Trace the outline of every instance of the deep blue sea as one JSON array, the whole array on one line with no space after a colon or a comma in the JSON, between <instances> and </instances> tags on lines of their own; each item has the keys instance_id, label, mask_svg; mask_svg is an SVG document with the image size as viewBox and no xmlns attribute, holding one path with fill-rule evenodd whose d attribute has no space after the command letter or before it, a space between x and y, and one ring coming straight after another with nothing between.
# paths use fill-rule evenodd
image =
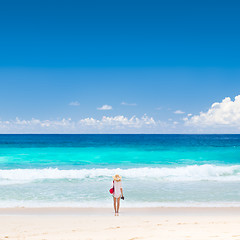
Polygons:
<instances>
[{"instance_id":1,"label":"deep blue sea","mask_svg":"<svg viewBox=\"0 0 240 240\"><path fill-rule=\"evenodd\" d=\"M125 199L121 204L125 207L190 206L240 206L240 135L98 135L0 135L0 207L103 207L112 206L112 198L109 192L113 175L118 174L122 176Z\"/></svg>"}]
</instances>

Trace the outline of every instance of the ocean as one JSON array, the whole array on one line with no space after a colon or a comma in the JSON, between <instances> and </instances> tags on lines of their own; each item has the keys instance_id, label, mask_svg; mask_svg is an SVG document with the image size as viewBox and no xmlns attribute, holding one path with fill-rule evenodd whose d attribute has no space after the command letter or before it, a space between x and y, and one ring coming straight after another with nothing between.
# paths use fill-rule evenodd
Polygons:
<instances>
[{"instance_id":1,"label":"ocean","mask_svg":"<svg viewBox=\"0 0 240 240\"><path fill-rule=\"evenodd\" d=\"M112 207L112 197L109 191L112 181L112 176L119 173L122 177L125 200L121 202L123 207L209 207L223 207L240 206L240 135L148 135L144 134L132 135L69 135L65 134L53 135L0 135L0 208L15 207Z\"/></svg>"}]
</instances>

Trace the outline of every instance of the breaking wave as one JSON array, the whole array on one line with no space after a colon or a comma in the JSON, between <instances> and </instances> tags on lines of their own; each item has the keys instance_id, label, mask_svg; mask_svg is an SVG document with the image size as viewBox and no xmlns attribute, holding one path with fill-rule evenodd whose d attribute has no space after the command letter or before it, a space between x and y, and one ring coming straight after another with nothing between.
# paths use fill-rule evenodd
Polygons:
<instances>
[{"instance_id":1,"label":"breaking wave","mask_svg":"<svg viewBox=\"0 0 240 240\"><path fill-rule=\"evenodd\" d=\"M220 166L206 164L204 165L191 165L179 167L172 168L164 167L158 168L160 167L153 168L145 167L147 168L111 169L106 168L90 169L66 170L61 170L57 168L35 169L22 169L0 170L0 184L6 184L10 181L16 183L29 182L37 180L52 179L80 179L78 180L96 179L109 180L113 175L117 173L127 180L128 179L140 179L144 180L165 181L240 181L240 165Z\"/></svg>"}]
</instances>

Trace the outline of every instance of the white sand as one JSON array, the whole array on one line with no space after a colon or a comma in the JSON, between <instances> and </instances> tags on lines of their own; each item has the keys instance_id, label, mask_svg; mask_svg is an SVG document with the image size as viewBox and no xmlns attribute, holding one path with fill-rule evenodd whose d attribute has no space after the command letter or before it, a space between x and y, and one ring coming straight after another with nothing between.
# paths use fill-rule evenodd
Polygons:
<instances>
[{"instance_id":1,"label":"white sand","mask_svg":"<svg viewBox=\"0 0 240 240\"><path fill-rule=\"evenodd\" d=\"M142 239L183 240L194 239L205 240L207 239L240 240L240 209L236 208L206 208L202 209L198 208L169 208L147 209L123 209L119 217L113 216L111 209L59 209L0 209L0 239L23 239L30 240L34 239L43 240L55 240L107 239L111 240L116 239Z\"/></svg>"}]
</instances>

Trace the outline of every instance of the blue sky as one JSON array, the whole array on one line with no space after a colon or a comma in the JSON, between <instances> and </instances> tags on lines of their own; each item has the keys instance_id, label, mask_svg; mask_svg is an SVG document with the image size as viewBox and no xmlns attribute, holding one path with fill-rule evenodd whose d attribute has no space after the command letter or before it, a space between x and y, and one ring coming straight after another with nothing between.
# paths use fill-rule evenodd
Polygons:
<instances>
[{"instance_id":1,"label":"blue sky","mask_svg":"<svg viewBox=\"0 0 240 240\"><path fill-rule=\"evenodd\" d=\"M240 114L238 110L238 98L240 86L240 16L238 10L240 6L239 1L70 1L1 1L0 16L0 133L46 132L93 133L190 133L194 132L221 133L238 133L240 128ZM231 101L227 101L212 109L211 105L216 102L221 102L227 97L231 97ZM98 110L106 104L110 110Z\"/></svg>"}]
</instances>

